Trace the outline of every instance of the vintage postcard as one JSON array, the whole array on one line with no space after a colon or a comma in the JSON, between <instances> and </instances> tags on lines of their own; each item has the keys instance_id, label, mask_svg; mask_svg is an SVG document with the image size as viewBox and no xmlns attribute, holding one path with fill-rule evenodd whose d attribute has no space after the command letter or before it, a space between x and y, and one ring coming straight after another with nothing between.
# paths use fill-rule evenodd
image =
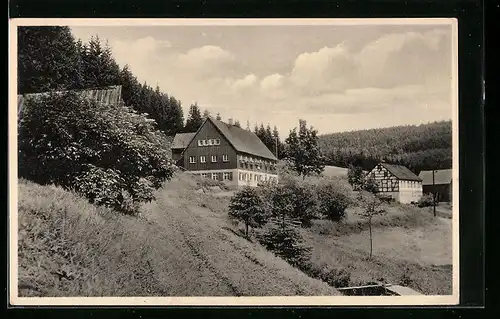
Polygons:
<instances>
[{"instance_id":1,"label":"vintage postcard","mask_svg":"<svg viewBox=\"0 0 500 319\"><path fill-rule=\"evenodd\" d=\"M9 101L10 237L10 305L224 305L299 306L314 305L456 305L459 299L457 19L14 19L10 21Z\"/></svg>"}]
</instances>

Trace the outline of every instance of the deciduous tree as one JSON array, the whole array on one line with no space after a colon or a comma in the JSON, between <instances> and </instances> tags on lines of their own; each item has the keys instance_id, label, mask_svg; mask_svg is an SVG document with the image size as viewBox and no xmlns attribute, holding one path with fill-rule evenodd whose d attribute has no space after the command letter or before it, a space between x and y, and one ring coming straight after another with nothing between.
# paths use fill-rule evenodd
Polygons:
<instances>
[{"instance_id":1,"label":"deciduous tree","mask_svg":"<svg viewBox=\"0 0 500 319\"><path fill-rule=\"evenodd\" d=\"M320 174L324 169L324 158L319 148L318 141L317 131L311 127L307 128L305 120L299 120L299 132L297 132L297 128L295 128L290 132L289 136L286 140L287 148L286 158L291 165L291 168L298 173L297 174L303 178L312 174Z\"/></svg>"}]
</instances>

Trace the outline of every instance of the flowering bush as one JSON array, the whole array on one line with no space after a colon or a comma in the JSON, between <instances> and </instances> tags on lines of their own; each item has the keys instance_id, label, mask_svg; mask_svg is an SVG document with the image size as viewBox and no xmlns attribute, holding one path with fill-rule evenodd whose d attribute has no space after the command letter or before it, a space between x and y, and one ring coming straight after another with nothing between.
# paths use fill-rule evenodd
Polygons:
<instances>
[{"instance_id":1,"label":"flowering bush","mask_svg":"<svg viewBox=\"0 0 500 319\"><path fill-rule=\"evenodd\" d=\"M96 204L121 208L127 196L134 202L149 201L153 199L153 190L160 187L163 182L172 176L173 170L166 147L154 121L122 105L107 105L83 98L72 92L57 94L48 94L26 100L23 113L19 123L19 175L41 184L51 183L74 189Z\"/></svg>"}]
</instances>

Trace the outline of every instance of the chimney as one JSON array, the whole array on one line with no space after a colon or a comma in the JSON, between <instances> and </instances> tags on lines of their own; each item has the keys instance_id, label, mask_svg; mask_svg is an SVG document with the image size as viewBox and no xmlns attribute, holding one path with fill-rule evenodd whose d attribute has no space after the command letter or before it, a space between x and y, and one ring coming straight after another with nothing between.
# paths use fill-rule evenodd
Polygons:
<instances>
[{"instance_id":1,"label":"chimney","mask_svg":"<svg viewBox=\"0 0 500 319\"><path fill-rule=\"evenodd\" d=\"M229 125L233 125L233 119L232 118L228 118L228 123Z\"/></svg>"}]
</instances>

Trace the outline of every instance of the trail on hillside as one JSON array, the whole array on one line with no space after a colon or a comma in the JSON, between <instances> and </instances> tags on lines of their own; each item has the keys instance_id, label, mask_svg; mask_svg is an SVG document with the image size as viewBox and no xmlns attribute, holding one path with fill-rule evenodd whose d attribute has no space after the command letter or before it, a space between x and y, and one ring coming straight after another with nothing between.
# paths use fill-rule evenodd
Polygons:
<instances>
[{"instance_id":1,"label":"trail on hillside","mask_svg":"<svg viewBox=\"0 0 500 319\"><path fill-rule=\"evenodd\" d=\"M148 213L148 219L156 225L161 225L166 231L165 235L171 245L175 245L179 250L185 252L180 257L186 260L181 263L190 263L189 271L185 273L178 269L178 281L190 283L184 289L186 295L262 296L269 295L340 295L335 289L320 281L311 278L270 253L259 245L248 241L232 232L224 226L224 218L206 207L202 207L191 198L183 196L179 197L179 191L173 186L164 190L158 198L155 204ZM171 264L157 270L157 275L160 281L169 282L167 269L173 270Z\"/></svg>"}]
</instances>

